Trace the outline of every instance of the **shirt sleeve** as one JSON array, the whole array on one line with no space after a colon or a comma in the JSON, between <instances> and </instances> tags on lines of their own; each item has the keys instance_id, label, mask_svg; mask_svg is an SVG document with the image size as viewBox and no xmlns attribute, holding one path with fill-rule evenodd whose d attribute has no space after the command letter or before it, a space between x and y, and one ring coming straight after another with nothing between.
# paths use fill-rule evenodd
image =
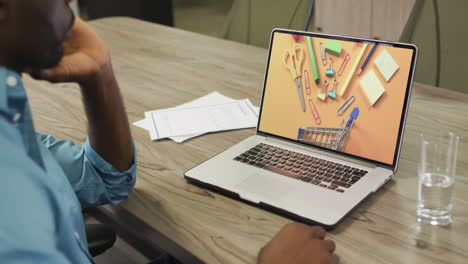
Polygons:
<instances>
[{"instance_id":1,"label":"shirt sleeve","mask_svg":"<svg viewBox=\"0 0 468 264\"><path fill-rule=\"evenodd\" d=\"M130 168L124 171L119 171L99 155L91 146L88 139L86 141L83 146L79 146L68 140L56 140L52 135L38 134L38 139L48 149L58 162L64 171L72 186L83 208L105 204L109 203L116 204L125 199L130 191L134 187L136 180L136 152L134 146L133 153L133 162Z\"/></svg>"}]
</instances>

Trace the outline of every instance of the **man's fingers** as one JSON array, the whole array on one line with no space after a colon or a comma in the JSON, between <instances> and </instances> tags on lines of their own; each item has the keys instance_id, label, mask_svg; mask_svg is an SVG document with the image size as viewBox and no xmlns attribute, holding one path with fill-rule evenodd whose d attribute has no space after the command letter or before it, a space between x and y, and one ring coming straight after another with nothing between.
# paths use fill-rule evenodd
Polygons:
<instances>
[{"instance_id":1,"label":"man's fingers","mask_svg":"<svg viewBox=\"0 0 468 264\"><path fill-rule=\"evenodd\" d=\"M336 243L331 240L327 240L329 239L323 241L323 242L327 250L332 253L334 252L336 248Z\"/></svg>"},{"instance_id":2,"label":"man's fingers","mask_svg":"<svg viewBox=\"0 0 468 264\"><path fill-rule=\"evenodd\" d=\"M70 60L71 56L69 57L64 57L64 58L60 64L52 68L39 70L36 76L37 78L38 79L48 81L54 83L59 83L71 82L75 81L71 79L72 75L70 74L70 70L69 63L64 61L66 60ZM76 62L79 63L79 61Z\"/></svg>"},{"instance_id":3,"label":"man's fingers","mask_svg":"<svg viewBox=\"0 0 468 264\"><path fill-rule=\"evenodd\" d=\"M323 228L316 226L312 227L311 228L311 234L313 238L318 239L324 239L326 235L326 231Z\"/></svg>"},{"instance_id":4,"label":"man's fingers","mask_svg":"<svg viewBox=\"0 0 468 264\"><path fill-rule=\"evenodd\" d=\"M61 69L54 68L52 69L32 70L26 71L24 72L27 73L33 78L37 80L42 80L52 82L61 82L64 74Z\"/></svg>"}]
</instances>

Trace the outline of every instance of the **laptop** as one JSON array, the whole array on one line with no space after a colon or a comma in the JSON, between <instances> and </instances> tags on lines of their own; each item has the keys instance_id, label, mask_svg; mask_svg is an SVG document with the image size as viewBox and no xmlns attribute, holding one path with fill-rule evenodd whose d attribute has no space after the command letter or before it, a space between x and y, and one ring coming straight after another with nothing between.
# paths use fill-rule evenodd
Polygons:
<instances>
[{"instance_id":1,"label":"laptop","mask_svg":"<svg viewBox=\"0 0 468 264\"><path fill-rule=\"evenodd\" d=\"M418 50L416 45L384 41L279 29L274 29L271 37L256 135L250 137L186 172L185 177L189 182L305 223L321 225L327 229L333 229L348 214L369 196L390 180L397 170L410 98Z\"/></svg>"}]
</instances>

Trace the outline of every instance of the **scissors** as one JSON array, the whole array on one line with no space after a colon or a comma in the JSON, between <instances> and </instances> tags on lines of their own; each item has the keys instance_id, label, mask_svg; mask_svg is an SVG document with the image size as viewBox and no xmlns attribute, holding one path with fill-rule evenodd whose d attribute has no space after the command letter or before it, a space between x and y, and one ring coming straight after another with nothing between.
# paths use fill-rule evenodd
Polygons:
<instances>
[{"instance_id":1,"label":"scissors","mask_svg":"<svg viewBox=\"0 0 468 264\"><path fill-rule=\"evenodd\" d=\"M283 55L283 63L290 71L296 83L296 86L301 104L302 111L305 112L306 110L303 91L302 86L302 80L301 76L302 72L302 65L304 61L304 49L296 43L291 49L287 49Z\"/></svg>"}]
</instances>

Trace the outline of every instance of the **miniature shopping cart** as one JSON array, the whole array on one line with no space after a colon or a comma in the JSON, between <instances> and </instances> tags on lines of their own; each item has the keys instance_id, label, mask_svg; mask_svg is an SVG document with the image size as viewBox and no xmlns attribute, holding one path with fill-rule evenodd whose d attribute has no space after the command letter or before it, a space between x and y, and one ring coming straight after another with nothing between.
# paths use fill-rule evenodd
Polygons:
<instances>
[{"instance_id":1,"label":"miniature shopping cart","mask_svg":"<svg viewBox=\"0 0 468 264\"><path fill-rule=\"evenodd\" d=\"M359 108L355 107L351 113L349 118L346 122L343 119L339 128L333 128L311 127L303 127L299 128L298 133L298 141L313 145L340 151L342 152L345 151L350 135L353 125L359 115Z\"/></svg>"}]
</instances>

